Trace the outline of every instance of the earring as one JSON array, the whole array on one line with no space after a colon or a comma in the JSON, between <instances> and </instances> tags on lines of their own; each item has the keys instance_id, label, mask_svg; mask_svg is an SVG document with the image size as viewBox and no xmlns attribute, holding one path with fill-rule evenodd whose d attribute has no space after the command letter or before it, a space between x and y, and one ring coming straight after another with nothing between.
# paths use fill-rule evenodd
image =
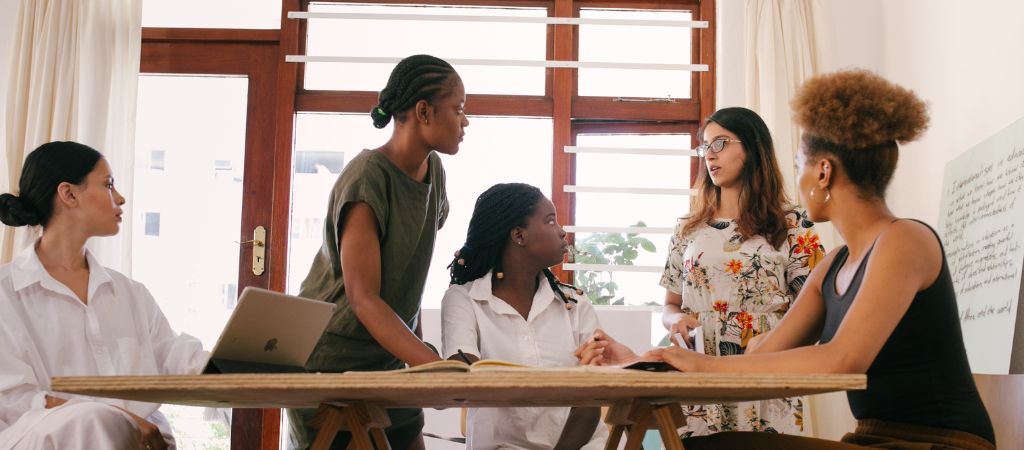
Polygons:
<instances>
[{"instance_id":1,"label":"earring","mask_svg":"<svg viewBox=\"0 0 1024 450\"><path fill-rule=\"evenodd\" d=\"M830 190L827 188L822 189L826 192L824 200L820 203L824 204L827 203L830 199ZM816 198L815 197L815 188L812 187L812 189L809 193L809 197L812 199Z\"/></svg>"},{"instance_id":2,"label":"earring","mask_svg":"<svg viewBox=\"0 0 1024 450\"><path fill-rule=\"evenodd\" d=\"M504 277L504 273L502 272L497 272L496 277L496 278L501 279L505 278Z\"/></svg>"},{"instance_id":3,"label":"earring","mask_svg":"<svg viewBox=\"0 0 1024 450\"><path fill-rule=\"evenodd\" d=\"M522 240L518 240L520 241L517 241L517 243L519 246L523 246L524 245Z\"/></svg>"}]
</instances>

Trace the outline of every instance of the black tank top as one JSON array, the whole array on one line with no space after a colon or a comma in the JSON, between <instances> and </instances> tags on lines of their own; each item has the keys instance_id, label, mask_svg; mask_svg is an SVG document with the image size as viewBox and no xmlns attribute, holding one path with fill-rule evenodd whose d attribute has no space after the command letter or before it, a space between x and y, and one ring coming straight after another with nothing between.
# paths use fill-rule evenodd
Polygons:
<instances>
[{"instance_id":1,"label":"black tank top","mask_svg":"<svg viewBox=\"0 0 1024 450\"><path fill-rule=\"evenodd\" d=\"M851 412L858 419L872 419L957 430L972 433L994 443L994 434L990 419L979 395L970 370L962 335L953 284L943 249L942 268L937 280L929 287L917 293L908 309L867 371L868 386L866 390L847 392ZM873 244L860 263L848 288L843 295L837 294L835 279L840 268L848 258L848 248L844 246L837 253L822 283L822 293L826 309L826 318L820 342L827 343L832 339L860 288L866 265L873 250Z\"/></svg>"}]
</instances>

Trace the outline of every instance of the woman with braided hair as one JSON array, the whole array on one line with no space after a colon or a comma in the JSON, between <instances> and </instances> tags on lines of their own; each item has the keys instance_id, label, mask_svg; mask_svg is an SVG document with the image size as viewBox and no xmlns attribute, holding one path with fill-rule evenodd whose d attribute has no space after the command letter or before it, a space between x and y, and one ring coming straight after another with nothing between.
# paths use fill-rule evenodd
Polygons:
<instances>
[{"instance_id":1,"label":"woman with braided hair","mask_svg":"<svg viewBox=\"0 0 1024 450\"><path fill-rule=\"evenodd\" d=\"M468 121L464 113L465 90L461 79L449 63L430 55L413 55L398 62L370 115L376 128L384 128L394 118L392 138L376 149L362 151L345 166L331 192L324 230L324 242L302 284L299 296L336 303L338 307L306 365L308 370L322 372L369 371L391 370L441 359L421 338L420 304L437 231L443 226L448 214L444 169L437 153L456 155ZM398 450L423 448L423 414L421 409L388 409L391 425L385 432L392 448ZM292 448L308 448L315 432L310 425L315 409L288 410L291 427L290 439ZM352 435L340 432L330 448L345 449Z\"/></svg>"},{"instance_id":2,"label":"woman with braided hair","mask_svg":"<svg viewBox=\"0 0 1024 450\"><path fill-rule=\"evenodd\" d=\"M567 250L566 233L558 223L554 206L537 188L526 184L510 183L494 185L478 197L470 223L465 244L456 254L450 266L452 284L442 300L443 354L450 359L497 359L539 367L575 366L579 363L573 353L600 326L594 309L573 286L560 283L548 268L561 262ZM598 408L526 408L471 408L468 415L467 446L470 450L493 449L602 449L608 430L599 424Z\"/></svg>"}]
</instances>

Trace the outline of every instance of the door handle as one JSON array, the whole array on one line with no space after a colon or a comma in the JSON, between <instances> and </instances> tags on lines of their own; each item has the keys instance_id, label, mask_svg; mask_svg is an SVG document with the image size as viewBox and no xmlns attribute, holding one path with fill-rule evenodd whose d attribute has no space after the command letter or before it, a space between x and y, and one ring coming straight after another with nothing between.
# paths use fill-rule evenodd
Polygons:
<instances>
[{"instance_id":1,"label":"door handle","mask_svg":"<svg viewBox=\"0 0 1024 450\"><path fill-rule=\"evenodd\" d=\"M239 242L239 244L253 244L252 259L252 271L254 275L259 276L263 274L265 270L266 235L266 229L262 226L257 226L253 232L253 239L247 241Z\"/></svg>"}]
</instances>

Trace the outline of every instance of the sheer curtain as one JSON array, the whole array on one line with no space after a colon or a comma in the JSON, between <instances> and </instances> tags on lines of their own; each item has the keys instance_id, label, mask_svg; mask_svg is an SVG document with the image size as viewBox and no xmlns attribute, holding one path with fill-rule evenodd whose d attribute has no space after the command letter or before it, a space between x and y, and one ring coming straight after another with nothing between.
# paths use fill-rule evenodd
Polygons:
<instances>
[{"instance_id":1,"label":"sheer curtain","mask_svg":"<svg viewBox=\"0 0 1024 450\"><path fill-rule=\"evenodd\" d=\"M794 168L794 160L799 142L800 130L793 124L790 102L796 90L805 80L821 73L824 67L834 67L826 50L831 48L828 35L824 29L827 23L826 2L810 0L746 0L744 15L744 52L745 104L760 114L772 132L780 168L785 181L787 194L794 202L800 200ZM842 434L839 430L852 430L855 424L847 406L845 396L832 394L807 397L804 425L807 435L832 438ZM842 244L842 240L830 223L819 223L816 227L826 251Z\"/></svg>"},{"instance_id":2,"label":"sheer curtain","mask_svg":"<svg viewBox=\"0 0 1024 450\"><path fill-rule=\"evenodd\" d=\"M141 0L78 1L74 0L27 0L19 2L13 37L6 45L11 46L10 73L5 109L4 147L7 171L5 191L16 193L23 162L28 153L42 143L57 140L73 140L92 146L104 154L111 166L118 189L127 197L131 196L134 159L134 135L136 100L141 44ZM130 269L132 213L128 210L119 236L92 240L88 246L104 264L129 275ZM4 227L0 249L0 262L6 262L35 238L39 230Z\"/></svg>"},{"instance_id":3,"label":"sheer curtain","mask_svg":"<svg viewBox=\"0 0 1024 450\"><path fill-rule=\"evenodd\" d=\"M800 200L794 168L794 160L799 142L799 129L793 124L790 102L797 88L806 80L820 73L829 63L826 52L828 35L823 28L826 23L825 2L810 0L747 0L744 13L745 27L744 59L745 67L745 104L760 114L772 132L780 168L784 177L787 195L794 201ZM841 244L841 239L829 223L816 226L827 251Z\"/></svg>"}]
</instances>

